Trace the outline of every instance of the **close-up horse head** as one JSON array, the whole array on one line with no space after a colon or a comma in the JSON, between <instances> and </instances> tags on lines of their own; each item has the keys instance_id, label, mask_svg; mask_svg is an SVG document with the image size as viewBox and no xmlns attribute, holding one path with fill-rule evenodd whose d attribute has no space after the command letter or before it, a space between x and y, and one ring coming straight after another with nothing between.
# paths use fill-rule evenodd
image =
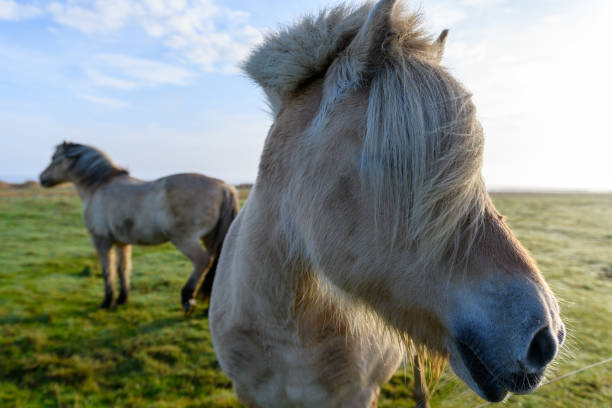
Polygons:
<instances>
[{"instance_id":1,"label":"close-up horse head","mask_svg":"<svg viewBox=\"0 0 612 408\"><path fill-rule=\"evenodd\" d=\"M500 401L509 393L530 393L540 384L547 366L557 354L565 335L556 300L535 263L491 202L481 175L484 137L470 93L440 64L448 31L432 38L422 32L419 14L407 13L395 0L384 0L355 9L337 7L268 38L245 64L245 71L266 91L274 119L264 150L255 191L269 202L279 201L279 219L292 255L343 296L364 304L392 330L450 361L453 371L480 396L490 401Z\"/></svg>"}]
</instances>

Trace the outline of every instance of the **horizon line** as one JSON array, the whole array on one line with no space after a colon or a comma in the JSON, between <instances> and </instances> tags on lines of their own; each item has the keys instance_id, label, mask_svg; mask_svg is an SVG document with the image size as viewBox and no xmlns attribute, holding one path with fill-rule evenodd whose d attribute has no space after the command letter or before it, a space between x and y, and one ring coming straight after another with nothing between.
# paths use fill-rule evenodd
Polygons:
<instances>
[{"instance_id":1,"label":"horizon line","mask_svg":"<svg viewBox=\"0 0 612 408\"><path fill-rule=\"evenodd\" d=\"M520 187L516 186L508 187L503 187L496 186L492 187L487 187L487 192L494 194L604 194L602 195L612 194L612 189L595 189L570 187L566 188L550 187ZM39 184L37 177L17 176L4 174L0 174L0 183L16 186L23 185L32 182ZM229 183L235 186L242 185L254 185L256 181L228 181Z\"/></svg>"}]
</instances>

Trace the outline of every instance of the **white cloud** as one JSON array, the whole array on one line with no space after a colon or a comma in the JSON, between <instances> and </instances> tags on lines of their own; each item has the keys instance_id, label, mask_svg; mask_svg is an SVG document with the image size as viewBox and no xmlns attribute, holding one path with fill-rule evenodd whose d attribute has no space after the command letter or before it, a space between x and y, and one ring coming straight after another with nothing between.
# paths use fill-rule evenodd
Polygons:
<instances>
[{"instance_id":1,"label":"white cloud","mask_svg":"<svg viewBox=\"0 0 612 408\"><path fill-rule=\"evenodd\" d=\"M86 72L88 77L92 80L95 85L104 86L119 89L126 90L130 90L135 89L139 87L139 83L135 81L122 78L115 77L110 75L104 74L95 69L87 69Z\"/></svg>"},{"instance_id":2,"label":"white cloud","mask_svg":"<svg viewBox=\"0 0 612 408\"><path fill-rule=\"evenodd\" d=\"M86 94L82 94L84 95L79 95L80 98L89 101L103 106L108 108L117 109L128 107L129 105L127 102L120 100L112 98L98 96Z\"/></svg>"},{"instance_id":3,"label":"white cloud","mask_svg":"<svg viewBox=\"0 0 612 408\"><path fill-rule=\"evenodd\" d=\"M117 54L97 54L85 69L86 76L97 86L125 90L132 90L142 88L150 88L165 85L184 86L189 84L194 75L191 71L182 67L155 60L131 57Z\"/></svg>"},{"instance_id":4,"label":"white cloud","mask_svg":"<svg viewBox=\"0 0 612 408\"><path fill-rule=\"evenodd\" d=\"M56 23L72 28L87 34L105 34L117 32L127 27L138 26L149 36L160 39L164 44L181 58L207 71L227 72L235 70L238 61L247 56L252 45L261 39L261 33L249 23L249 14L243 11L230 9L217 4L217 0L96 0L92 3L81 0L64 2L53 2L46 8Z\"/></svg>"},{"instance_id":5,"label":"white cloud","mask_svg":"<svg viewBox=\"0 0 612 408\"><path fill-rule=\"evenodd\" d=\"M72 2L66 3L54 2L48 5L47 9L57 23L73 28L88 34L109 32L118 30L124 27L136 10L135 3L129 0L97 0L93 3L93 7L87 7L85 2Z\"/></svg>"},{"instance_id":6,"label":"white cloud","mask_svg":"<svg viewBox=\"0 0 612 408\"><path fill-rule=\"evenodd\" d=\"M0 0L0 20L9 20L16 21L30 18L38 16L42 14L42 10L37 7L33 5L29 5L19 4L12 0Z\"/></svg>"},{"instance_id":7,"label":"white cloud","mask_svg":"<svg viewBox=\"0 0 612 408\"><path fill-rule=\"evenodd\" d=\"M143 87L153 87L161 85L169 85L184 86L188 84L193 75L189 70L170 64L149 59L135 58L117 54L99 54L94 58L96 69L87 69L88 75L96 84L115 88L128 90ZM102 69L107 73L101 73L98 69Z\"/></svg>"},{"instance_id":8,"label":"white cloud","mask_svg":"<svg viewBox=\"0 0 612 408\"><path fill-rule=\"evenodd\" d=\"M229 9L218 5L212 0L204 0L187 2L183 1L176 2L159 0L149 0L145 2L148 8L140 23L151 36L162 37L166 46L181 54L190 62L197 65L206 71L217 71L228 72L235 71L237 62L245 58L253 45L261 39L261 32L249 23L249 14L243 11Z\"/></svg>"}]
</instances>

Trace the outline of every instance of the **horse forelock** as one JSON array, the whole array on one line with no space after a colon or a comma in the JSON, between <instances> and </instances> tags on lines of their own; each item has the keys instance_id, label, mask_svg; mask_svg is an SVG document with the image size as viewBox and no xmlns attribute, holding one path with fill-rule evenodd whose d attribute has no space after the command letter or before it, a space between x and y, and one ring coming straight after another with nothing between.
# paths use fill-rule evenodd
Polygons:
<instances>
[{"instance_id":1,"label":"horse forelock","mask_svg":"<svg viewBox=\"0 0 612 408\"><path fill-rule=\"evenodd\" d=\"M372 79L366 117L366 128L362 150L361 175L366 189L372 193L377 225L393 225L391 245L398 239L411 242L417 251L419 263L424 266L437 266L446 263L454 267L464 266L480 230L487 197L481 174L484 140L469 93L443 69L408 55L391 61Z\"/></svg>"},{"instance_id":2,"label":"horse forelock","mask_svg":"<svg viewBox=\"0 0 612 408\"><path fill-rule=\"evenodd\" d=\"M129 174L128 171L118 166L103 152L93 147L85 145L70 143L66 143L58 146L58 151L61 150L63 155L71 160L71 170L78 183L90 188L95 188L117 176Z\"/></svg>"}]
</instances>

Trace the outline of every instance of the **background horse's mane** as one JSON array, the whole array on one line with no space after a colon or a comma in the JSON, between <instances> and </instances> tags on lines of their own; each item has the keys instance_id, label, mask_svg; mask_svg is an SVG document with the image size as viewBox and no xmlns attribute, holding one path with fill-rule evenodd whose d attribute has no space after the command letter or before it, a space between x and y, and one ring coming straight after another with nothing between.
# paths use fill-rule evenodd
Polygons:
<instances>
[{"instance_id":1,"label":"background horse's mane","mask_svg":"<svg viewBox=\"0 0 612 408\"><path fill-rule=\"evenodd\" d=\"M129 174L128 171L116 165L106 154L94 147L72 143L65 143L57 146L58 152L61 152L72 161L71 167L71 171L81 185L91 188L95 188L117 176Z\"/></svg>"},{"instance_id":2,"label":"background horse's mane","mask_svg":"<svg viewBox=\"0 0 612 408\"><path fill-rule=\"evenodd\" d=\"M361 176L373 197L377 222L387 218L385 224L394 225L393 238L400 238L417 248L418 262L423 266L436 266L443 261L450 265L464 265L479 232L487 198L481 174L483 146L483 137L469 93L440 66L441 47L421 30L421 16L417 13L406 13L401 4L395 4L389 17L389 27L374 28L388 31L381 36L385 40L380 61L367 61L367 67L357 65L351 44L366 21L374 4L368 3L358 8L341 5L313 16L307 16L294 25L269 35L261 46L255 49L243 66L247 74L264 89L274 113L278 112L281 101L316 78L326 76L324 95L319 112L310 125L309 132L322 132L336 103L352 90L369 85L370 90L362 152ZM442 45L446 36L445 31L441 37Z\"/></svg>"}]
</instances>

